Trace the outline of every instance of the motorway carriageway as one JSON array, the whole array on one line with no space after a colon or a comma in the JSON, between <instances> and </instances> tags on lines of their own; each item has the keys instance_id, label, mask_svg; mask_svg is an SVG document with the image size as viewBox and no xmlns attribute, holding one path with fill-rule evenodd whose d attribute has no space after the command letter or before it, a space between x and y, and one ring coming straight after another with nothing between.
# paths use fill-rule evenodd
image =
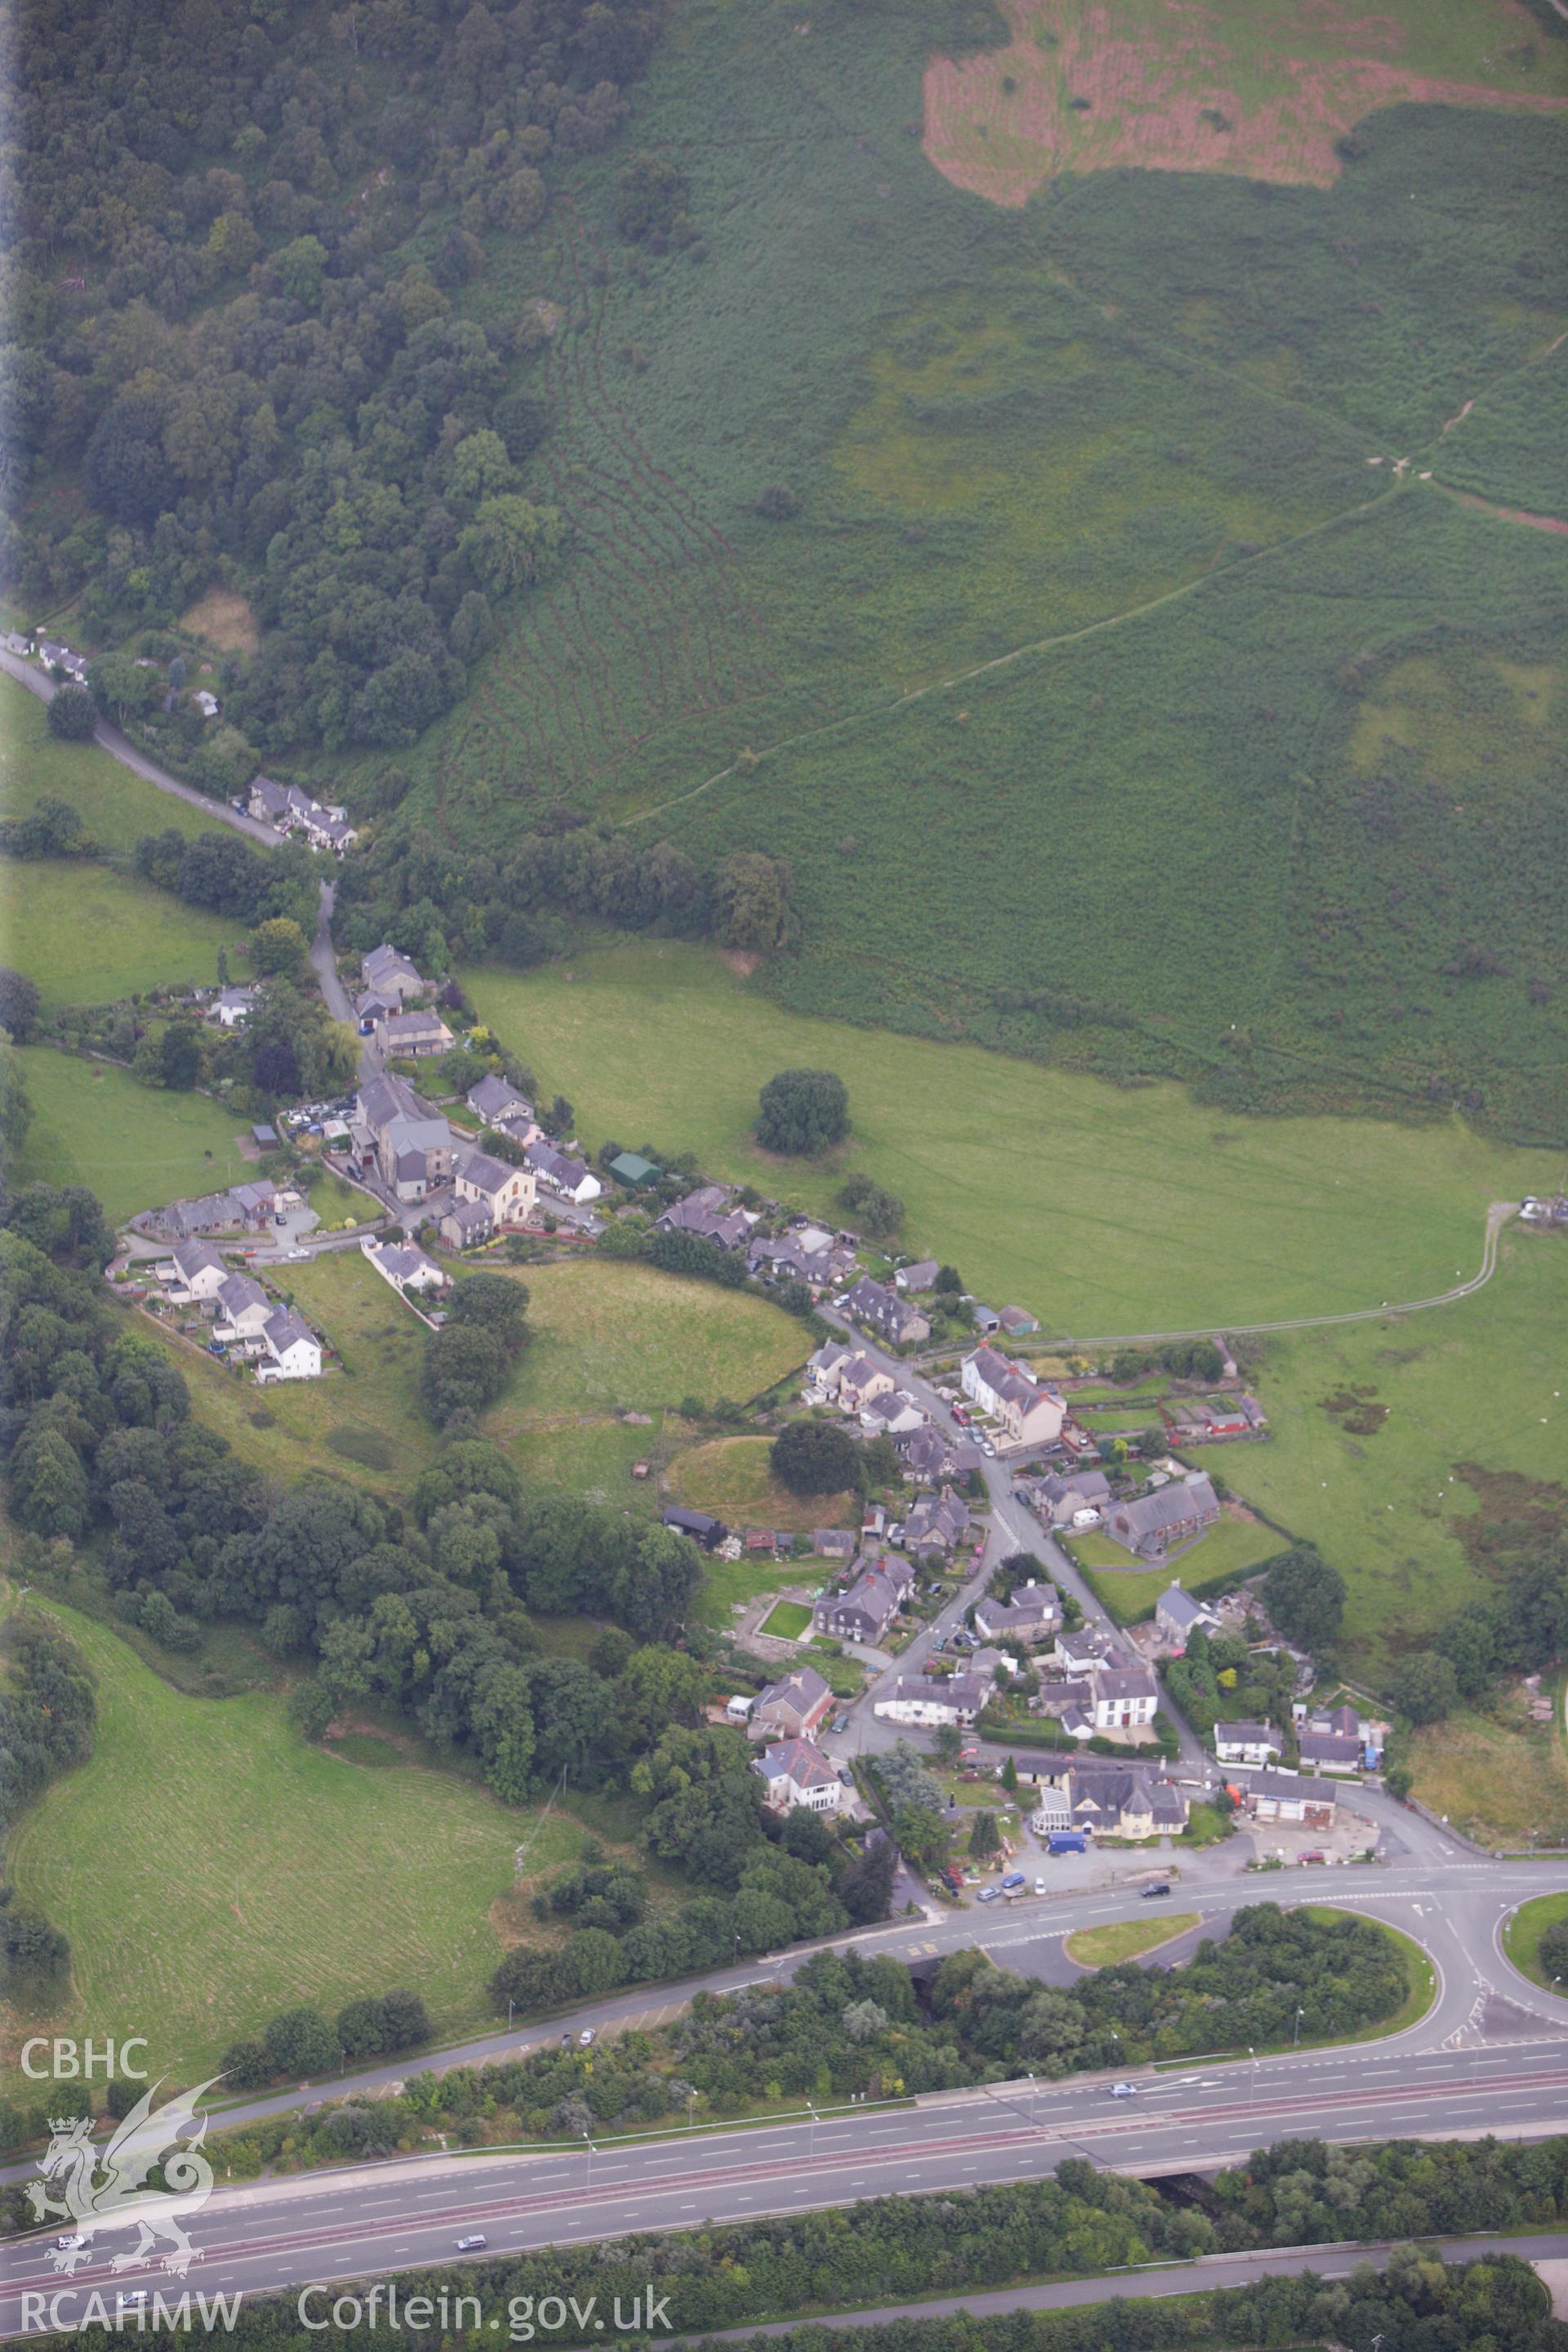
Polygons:
<instances>
[{"instance_id":1,"label":"motorway carriageway","mask_svg":"<svg viewBox=\"0 0 1568 2352\"><path fill-rule=\"evenodd\" d=\"M944 2094L909 2106L629 2145L414 2159L219 2189L190 2228L204 2257L185 2283L206 2293L265 2293L453 2263L458 2236L483 2231L489 2259L555 2244L835 2206L885 2195L930 2193L1042 2176L1073 2155L1114 2170L1146 2175L1215 2168L1279 2137L1315 2137L1331 2140L1474 2137L1494 2131L1530 2138L1568 2129L1568 2042L1407 2054L1377 2044L1140 2076L1136 2098L1113 2102L1108 2078ZM109 2272L123 2241L100 2237L91 2262L67 2282L47 2263L51 2231L12 2244L0 2298L0 2333L24 2334L22 2297L68 2287L105 2293L175 2285L155 2264Z\"/></svg>"}]
</instances>

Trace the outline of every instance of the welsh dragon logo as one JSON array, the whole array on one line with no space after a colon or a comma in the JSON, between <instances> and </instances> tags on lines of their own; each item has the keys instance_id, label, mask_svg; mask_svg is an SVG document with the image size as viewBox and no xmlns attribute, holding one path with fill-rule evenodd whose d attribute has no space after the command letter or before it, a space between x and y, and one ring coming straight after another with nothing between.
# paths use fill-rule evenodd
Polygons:
<instances>
[{"instance_id":1,"label":"welsh dragon logo","mask_svg":"<svg viewBox=\"0 0 1568 2352\"><path fill-rule=\"evenodd\" d=\"M213 2079L153 2110L155 2084L123 2119L105 2145L94 2146L88 2118L51 2120L52 2137L41 2164L41 2178L28 2184L26 2192L37 2221L58 2219L74 2225L68 2236L49 2252L55 2270L68 2276L89 2259L89 2241L96 2231L134 2227L140 2233L136 2246L110 2263L116 2273L142 2264L166 2242L162 2267L180 2276L202 2255L187 2236L184 2223L204 2207L213 2189L212 2167L201 2150L208 2118L196 2113L197 2104ZM161 2172L163 2188L147 2185L153 2170Z\"/></svg>"}]
</instances>

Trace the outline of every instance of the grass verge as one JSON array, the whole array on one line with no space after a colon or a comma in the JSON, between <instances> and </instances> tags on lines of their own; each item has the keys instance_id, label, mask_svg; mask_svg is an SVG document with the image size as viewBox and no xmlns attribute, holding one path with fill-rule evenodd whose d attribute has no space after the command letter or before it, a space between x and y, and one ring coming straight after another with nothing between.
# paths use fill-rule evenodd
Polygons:
<instances>
[{"instance_id":1,"label":"grass verge","mask_svg":"<svg viewBox=\"0 0 1568 2352\"><path fill-rule=\"evenodd\" d=\"M1544 1930L1568 1920L1568 1892L1538 1896L1521 1906L1505 1922L1502 1932L1503 1949L1512 1965L1539 1987L1563 1995L1562 1981L1550 1976L1541 1963L1538 1950Z\"/></svg>"},{"instance_id":2,"label":"grass verge","mask_svg":"<svg viewBox=\"0 0 1568 2352\"><path fill-rule=\"evenodd\" d=\"M1180 1937L1201 1922L1198 1913L1162 1914L1154 1917L1111 1923L1103 1927L1078 1931L1065 1938L1063 1949L1068 1958L1085 1969L1097 1969L1136 1958Z\"/></svg>"}]
</instances>

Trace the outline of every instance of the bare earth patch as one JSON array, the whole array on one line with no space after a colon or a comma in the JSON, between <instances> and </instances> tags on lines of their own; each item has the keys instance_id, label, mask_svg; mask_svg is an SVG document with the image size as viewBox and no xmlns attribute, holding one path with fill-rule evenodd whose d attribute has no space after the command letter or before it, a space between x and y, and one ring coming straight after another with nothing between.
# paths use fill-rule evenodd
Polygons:
<instances>
[{"instance_id":1,"label":"bare earth patch","mask_svg":"<svg viewBox=\"0 0 1568 2352\"><path fill-rule=\"evenodd\" d=\"M999 0L1015 37L1007 46L961 61L934 58L924 77L924 153L954 185L1016 208L1057 173L1131 166L1329 185L1341 167L1334 143L1376 109L1405 101L1555 110L1568 107L1568 98L1504 86L1518 78L1537 27L1517 0L1484 0L1475 8L1477 64L1499 72L1497 81L1451 78L1423 71L1406 27L1392 15L1363 16L1327 0L1280 14L1180 0L1081 6L1079 0Z\"/></svg>"},{"instance_id":2,"label":"bare earth patch","mask_svg":"<svg viewBox=\"0 0 1568 2352\"><path fill-rule=\"evenodd\" d=\"M255 654L260 646L260 635L252 608L246 598L233 591L214 587L181 615L181 626L223 653Z\"/></svg>"}]
</instances>

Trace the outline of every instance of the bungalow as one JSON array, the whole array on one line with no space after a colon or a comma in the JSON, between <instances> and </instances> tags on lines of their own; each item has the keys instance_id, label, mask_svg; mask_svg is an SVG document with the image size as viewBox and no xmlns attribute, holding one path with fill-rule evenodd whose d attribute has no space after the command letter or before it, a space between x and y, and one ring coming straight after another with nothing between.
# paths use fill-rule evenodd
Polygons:
<instances>
[{"instance_id":1,"label":"bungalow","mask_svg":"<svg viewBox=\"0 0 1568 2352\"><path fill-rule=\"evenodd\" d=\"M1363 1745L1360 1738L1334 1733L1308 1732L1301 1733L1299 1739L1300 1759L1303 1768L1337 1775L1354 1775L1360 1772L1363 1760Z\"/></svg>"},{"instance_id":2,"label":"bungalow","mask_svg":"<svg viewBox=\"0 0 1568 2352\"><path fill-rule=\"evenodd\" d=\"M447 1278L438 1265L423 1252L413 1245L401 1246L366 1235L361 1242L362 1252L381 1276L398 1291L426 1292L443 1287Z\"/></svg>"},{"instance_id":3,"label":"bungalow","mask_svg":"<svg viewBox=\"0 0 1568 2352\"><path fill-rule=\"evenodd\" d=\"M637 1153L626 1151L616 1156L609 1164L609 1172L622 1184L629 1189L637 1190L658 1181L661 1172L656 1164Z\"/></svg>"},{"instance_id":4,"label":"bungalow","mask_svg":"<svg viewBox=\"0 0 1568 2352\"><path fill-rule=\"evenodd\" d=\"M971 1726L991 1697L991 1684L976 1675L963 1675L946 1678L897 1676L886 1694L873 1700L874 1715L892 1722L929 1727L948 1725Z\"/></svg>"},{"instance_id":5,"label":"bungalow","mask_svg":"<svg viewBox=\"0 0 1568 2352\"><path fill-rule=\"evenodd\" d=\"M216 1021L226 1029L243 1028L255 1010L261 992L254 986L223 987L206 1007L205 1017L210 1021Z\"/></svg>"},{"instance_id":6,"label":"bungalow","mask_svg":"<svg viewBox=\"0 0 1568 2352\"><path fill-rule=\"evenodd\" d=\"M1092 1676L1094 1700L1093 1719L1096 1732L1151 1726L1159 1708L1159 1685L1150 1670L1120 1661L1107 1665Z\"/></svg>"},{"instance_id":7,"label":"bungalow","mask_svg":"<svg viewBox=\"0 0 1568 2352\"><path fill-rule=\"evenodd\" d=\"M494 1073L487 1075L467 1093L466 1101L468 1108L489 1127L500 1128L505 1121L521 1119L531 1120L533 1114L532 1105L508 1081Z\"/></svg>"},{"instance_id":8,"label":"bungalow","mask_svg":"<svg viewBox=\"0 0 1568 2352\"><path fill-rule=\"evenodd\" d=\"M889 1563L867 1570L843 1593L824 1595L813 1612L813 1631L872 1647L879 1643L897 1614L909 1587Z\"/></svg>"},{"instance_id":9,"label":"bungalow","mask_svg":"<svg viewBox=\"0 0 1568 2352\"><path fill-rule=\"evenodd\" d=\"M495 1230L494 1219L486 1202L479 1197L455 1200L443 1211L438 1223L438 1230L442 1239L450 1246L460 1251L482 1244L492 1237Z\"/></svg>"},{"instance_id":10,"label":"bungalow","mask_svg":"<svg viewBox=\"0 0 1568 2352\"><path fill-rule=\"evenodd\" d=\"M1009 1305L1000 1310L998 1320L1001 1330L1013 1339L1039 1331L1039 1319L1016 1306Z\"/></svg>"},{"instance_id":11,"label":"bungalow","mask_svg":"<svg viewBox=\"0 0 1568 2352\"><path fill-rule=\"evenodd\" d=\"M1157 1558L1176 1546L1184 1544L1217 1520L1221 1510L1208 1475L1195 1471L1166 1486L1126 1503L1114 1505L1105 1517L1107 1532L1140 1558Z\"/></svg>"},{"instance_id":12,"label":"bungalow","mask_svg":"<svg viewBox=\"0 0 1568 2352\"><path fill-rule=\"evenodd\" d=\"M955 1496L951 1486L943 1486L939 1496L921 1496L906 1515L903 1538L905 1549L918 1558L942 1555L953 1549L963 1539L970 1526L970 1514L967 1505Z\"/></svg>"},{"instance_id":13,"label":"bungalow","mask_svg":"<svg viewBox=\"0 0 1568 2352\"><path fill-rule=\"evenodd\" d=\"M173 1304L180 1305L214 1300L229 1276L229 1269L217 1251L200 1240L189 1239L177 1245L170 1260L158 1267L158 1277L168 1287Z\"/></svg>"},{"instance_id":14,"label":"bungalow","mask_svg":"<svg viewBox=\"0 0 1568 2352\"><path fill-rule=\"evenodd\" d=\"M832 1709L835 1697L826 1681L813 1666L797 1667L763 1689L751 1707L748 1728L752 1737L770 1738L811 1738Z\"/></svg>"},{"instance_id":15,"label":"bungalow","mask_svg":"<svg viewBox=\"0 0 1568 2352\"><path fill-rule=\"evenodd\" d=\"M686 1535L704 1549L711 1551L727 1539L730 1530L722 1521L710 1515L679 1507L669 1507L662 1512L662 1524Z\"/></svg>"},{"instance_id":16,"label":"bungalow","mask_svg":"<svg viewBox=\"0 0 1568 2352\"><path fill-rule=\"evenodd\" d=\"M725 1187L707 1184L670 1205L656 1221L656 1229L683 1233L711 1241L728 1250L745 1244L754 1221L740 1209L728 1207L731 1196Z\"/></svg>"},{"instance_id":17,"label":"bungalow","mask_svg":"<svg viewBox=\"0 0 1568 2352\"><path fill-rule=\"evenodd\" d=\"M868 1276L860 1277L839 1302L844 1312L868 1328L889 1344L897 1347L918 1343L929 1338L931 1330L930 1318L900 1295Z\"/></svg>"},{"instance_id":18,"label":"bungalow","mask_svg":"<svg viewBox=\"0 0 1568 2352\"><path fill-rule=\"evenodd\" d=\"M564 1152L542 1137L528 1143L524 1158L539 1183L560 1197L582 1206L603 1194L603 1183L584 1160Z\"/></svg>"},{"instance_id":19,"label":"bungalow","mask_svg":"<svg viewBox=\"0 0 1568 2352\"><path fill-rule=\"evenodd\" d=\"M366 987L384 1001L401 1006L409 997L424 994L426 984L411 960L385 942L362 956L362 976Z\"/></svg>"},{"instance_id":20,"label":"bungalow","mask_svg":"<svg viewBox=\"0 0 1568 2352\"><path fill-rule=\"evenodd\" d=\"M915 1294L930 1291L933 1286L940 1269L936 1261L921 1259L896 1271L893 1277L895 1287L908 1294Z\"/></svg>"},{"instance_id":21,"label":"bungalow","mask_svg":"<svg viewBox=\"0 0 1568 2352\"><path fill-rule=\"evenodd\" d=\"M458 1162L454 1172L454 1186L457 1201L474 1200L485 1204L496 1227L525 1224L535 1205L536 1185L532 1169L513 1167L477 1150Z\"/></svg>"},{"instance_id":22,"label":"bungalow","mask_svg":"<svg viewBox=\"0 0 1568 2352\"><path fill-rule=\"evenodd\" d=\"M1157 1599L1155 1609L1156 1631L1170 1645L1184 1650L1194 1630L1212 1633L1221 1623L1217 1612L1207 1603L1184 1591L1176 1578Z\"/></svg>"},{"instance_id":23,"label":"bungalow","mask_svg":"<svg viewBox=\"0 0 1568 2352\"><path fill-rule=\"evenodd\" d=\"M1060 1437L1067 1410L1058 1393L1035 1380L1031 1372L988 1346L982 1346L963 1359L961 1377L963 1392L1001 1425L996 1439L999 1451L1052 1444Z\"/></svg>"},{"instance_id":24,"label":"bungalow","mask_svg":"<svg viewBox=\"0 0 1568 2352\"><path fill-rule=\"evenodd\" d=\"M40 638L37 648L39 656L48 668L60 670L78 686L86 686L89 665L84 656L75 654L65 643Z\"/></svg>"},{"instance_id":25,"label":"bungalow","mask_svg":"<svg viewBox=\"0 0 1568 2352\"><path fill-rule=\"evenodd\" d=\"M376 1024L376 1043L384 1054L393 1058L427 1058L445 1053L454 1043L453 1034L438 1014L426 1010L388 1014Z\"/></svg>"},{"instance_id":26,"label":"bungalow","mask_svg":"<svg viewBox=\"0 0 1568 2352\"><path fill-rule=\"evenodd\" d=\"M1216 1722L1214 1727L1215 1754L1220 1763L1256 1766L1266 1766L1279 1758L1282 1751L1281 1738L1268 1726L1249 1719L1231 1722Z\"/></svg>"},{"instance_id":27,"label":"bungalow","mask_svg":"<svg viewBox=\"0 0 1568 2352\"><path fill-rule=\"evenodd\" d=\"M845 1790L836 1769L811 1740L795 1737L773 1743L753 1759L752 1768L766 1783L766 1802L770 1810L784 1813L799 1805L819 1813L837 1810Z\"/></svg>"},{"instance_id":28,"label":"bungalow","mask_svg":"<svg viewBox=\"0 0 1568 2352\"><path fill-rule=\"evenodd\" d=\"M294 1309L279 1307L269 1316L262 1333L268 1360L258 1366L258 1381L316 1378L321 1374L321 1349L320 1341Z\"/></svg>"},{"instance_id":29,"label":"bungalow","mask_svg":"<svg viewBox=\"0 0 1568 2352\"><path fill-rule=\"evenodd\" d=\"M814 1554L819 1557L847 1560L853 1558L858 1539L853 1530L823 1528L814 1530L811 1540Z\"/></svg>"},{"instance_id":30,"label":"bungalow","mask_svg":"<svg viewBox=\"0 0 1568 2352\"><path fill-rule=\"evenodd\" d=\"M837 1401L844 1412L858 1415L876 1396L892 1391L896 1385L891 1374L864 1355L857 1355L839 1366L837 1383Z\"/></svg>"},{"instance_id":31,"label":"bungalow","mask_svg":"<svg viewBox=\"0 0 1568 2352\"><path fill-rule=\"evenodd\" d=\"M975 1605L973 1622L975 1630L989 1641L1011 1640L1033 1647L1053 1635L1061 1622L1062 1610L1053 1585L1031 1580L1016 1588L1005 1602L987 1597Z\"/></svg>"},{"instance_id":32,"label":"bungalow","mask_svg":"<svg viewBox=\"0 0 1568 2352\"><path fill-rule=\"evenodd\" d=\"M259 1283L248 1275L237 1273L227 1276L216 1290L217 1314L214 1336L224 1341L259 1341L275 1307Z\"/></svg>"},{"instance_id":33,"label":"bungalow","mask_svg":"<svg viewBox=\"0 0 1568 2352\"><path fill-rule=\"evenodd\" d=\"M1331 1781L1266 1769L1231 1793L1248 1807L1256 1820L1304 1824L1315 1829L1332 1829L1337 1813L1338 1792Z\"/></svg>"}]
</instances>

